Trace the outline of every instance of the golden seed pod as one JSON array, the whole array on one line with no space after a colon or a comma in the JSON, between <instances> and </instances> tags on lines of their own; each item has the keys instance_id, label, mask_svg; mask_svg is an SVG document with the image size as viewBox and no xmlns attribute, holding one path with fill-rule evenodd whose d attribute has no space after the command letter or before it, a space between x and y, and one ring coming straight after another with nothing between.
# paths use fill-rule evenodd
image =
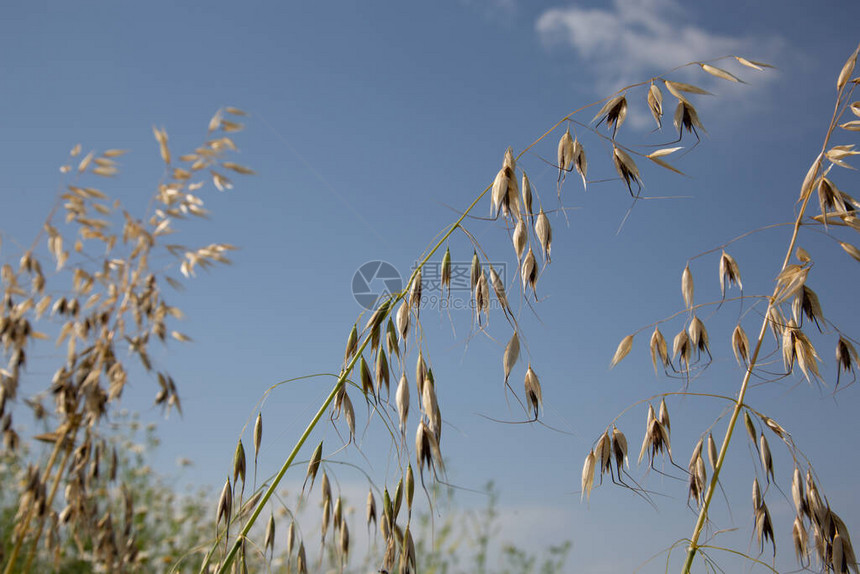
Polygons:
<instances>
[{"instance_id":1,"label":"golden seed pod","mask_svg":"<svg viewBox=\"0 0 860 574\"><path fill-rule=\"evenodd\" d=\"M757 478L754 478L752 490L752 500L754 509L759 509L763 502L760 488Z\"/></svg>"},{"instance_id":2,"label":"golden seed pod","mask_svg":"<svg viewBox=\"0 0 860 574\"><path fill-rule=\"evenodd\" d=\"M523 170L521 186L521 191L523 203L524 217L534 218L532 191L530 181L525 172Z\"/></svg>"},{"instance_id":3,"label":"golden seed pod","mask_svg":"<svg viewBox=\"0 0 860 574\"><path fill-rule=\"evenodd\" d=\"M689 309L691 309L693 304L694 287L692 274L688 264L682 273L682 295L685 305Z\"/></svg>"},{"instance_id":4,"label":"golden seed pod","mask_svg":"<svg viewBox=\"0 0 860 574\"><path fill-rule=\"evenodd\" d=\"M665 399L661 399L661 402L659 410L659 421L668 434L671 429L671 424L667 406L666 407Z\"/></svg>"},{"instance_id":5,"label":"golden seed pod","mask_svg":"<svg viewBox=\"0 0 860 574\"><path fill-rule=\"evenodd\" d=\"M495 295L503 310L509 312L510 309L506 295L504 284L492 265L490 265L490 279Z\"/></svg>"},{"instance_id":6,"label":"golden seed pod","mask_svg":"<svg viewBox=\"0 0 860 574\"><path fill-rule=\"evenodd\" d=\"M611 438L607 430L600 437L594 450L596 457L596 465L602 481L602 475L606 472L610 472L612 451L611 446Z\"/></svg>"},{"instance_id":7,"label":"golden seed pod","mask_svg":"<svg viewBox=\"0 0 860 574\"><path fill-rule=\"evenodd\" d=\"M809 548L808 535L801 518L798 515L794 520L792 530L792 536L797 560L802 563L806 562L809 557Z\"/></svg>"},{"instance_id":8,"label":"golden seed pod","mask_svg":"<svg viewBox=\"0 0 860 574\"><path fill-rule=\"evenodd\" d=\"M403 300L398 310L396 318L397 324L397 328L401 341L405 344L408 335L410 320L409 304Z\"/></svg>"},{"instance_id":9,"label":"golden seed pod","mask_svg":"<svg viewBox=\"0 0 860 574\"><path fill-rule=\"evenodd\" d=\"M529 363L525 378L525 392L528 408L534 412L535 421L538 418L539 410L542 406L542 395L540 383L538 378Z\"/></svg>"},{"instance_id":10,"label":"golden seed pod","mask_svg":"<svg viewBox=\"0 0 860 574\"><path fill-rule=\"evenodd\" d=\"M649 344L653 367L654 365L655 374L658 374L657 365L657 360L659 359L664 369L671 364L668 354L667 344L664 337L659 329L656 325L655 329L651 337Z\"/></svg>"},{"instance_id":11,"label":"golden seed pod","mask_svg":"<svg viewBox=\"0 0 860 574\"><path fill-rule=\"evenodd\" d=\"M759 451L763 469L764 469L767 481L770 482L770 480L774 478L774 473L772 457L768 442L763 432L761 432L759 441L760 447Z\"/></svg>"},{"instance_id":12,"label":"golden seed pod","mask_svg":"<svg viewBox=\"0 0 860 574\"><path fill-rule=\"evenodd\" d=\"M625 95L619 95L607 101L591 122L597 121L597 126L604 122L606 123L608 129L613 131L613 138L623 123L627 113L627 101Z\"/></svg>"},{"instance_id":13,"label":"golden seed pod","mask_svg":"<svg viewBox=\"0 0 860 574\"><path fill-rule=\"evenodd\" d=\"M662 109L663 96L662 92L656 84L652 82L649 88L647 99L648 106L655 120L658 129L662 129L662 125L663 107Z\"/></svg>"},{"instance_id":14,"label":"golden seed pod","mask_svg":"<svg viewBox=\"0 0 860 574\"><path fill-rule=\"evenodd\" d=\"M573 158L574 166L577 172L581 177L584 189L587 190L587 161L584 149L578 139L575 139L573 143Z\"/></svg>"},{"instance_id":15,"label":"golden seed pod","mask_svg":"<svg viewBox=\"0 0 860 574\"><path fill-rule=\"evenodd\" d=\"M527 243L528 237L527 229L523 219L518 219L512 237L513 244L517 255L518 263L521 259Z\"/></svg>"},{"instance_id":16,"label":"golden seed pod","mask_svg":"<svg viewBox=\"0 0 860 574\"><path fill-rule=\"evenodd\" d=\"M406 378L405 372L401 375L396 394L396 402L399 418L401 433L405 432L408 419L409 403L409 391L407 378Z\"/></svg>"},{"instance_id":17,"label":"golden seed pod","mask_svg":"<svg viewBox=\"0 0 860 574\"><path fill-rule=\"evenodd\" d=\"M581 485L582 490L581 501L584 496L588 500L590 500L590 494L593 487L595 465L596 459L594 451L592 449L587 456L584 463L582 472Z\"/></svg>"},{"instance_id":18,"label":"golden seed pod","mask_svg":"<svg viewBox=\"0 0 860 574\"><path fill-rule=\"evenodd\" d=\"M415 274L412 284L409 296L409 304L410 308L414 308L416 312L416 317L418 317L420 313L420 308L422 296L422 274L421 269L418 269Z\"/></svg>"},{"instance_id":19,"label":"golden seed pod","mask_svg":"<svg viewBox=\"0 0 860 574\"><path fill-rule=\"evenodd\" d=\"M537 268L536 259L530 246L521 266L521 275L524 294L526 292L528 287L531 287L536 299L536 284L538 272Z\"/></svg>"},{"instance_id":20,"label":"golden seed pod","mask_svg":"<svg viewBox=\"0 0 860 574\"><path fill-rule=\"evenodd\" d=\"M613 144L613 163L619 175L622 179L627 187L631 195L636 196L631 189L634 183L641 189L642 181L638 168L632 158L623 150Z\"/></svg>"},{"instance_id":21,"label":"golden seed pod","mask_svg":"<svg viewBox=\"0 0 860 574\"><path fill-rule=\"evenodd\" d=\"M703 351L707 352L710 356L709 345L709 341L707 331L702 321L698 317L694 315L689 327L688 332L691 344L700 354Z\"/></svg>"},{"instance_id":22,"label":"golden seed pod","mask_svg":"<svg viewBox=\"0 0 860 574\"><path fill-rule=\"evenodd\" d=\"M422 350L419 350L419 354L416 363L416 384L418 392L419 397L423 396L423 391L425 380L426 380L427 370L426 364L423 358Z\"/></svg>"},{"instance_id":23,"label":"golden seed pod","mask_svg":"<svg viewBox=\"0 0 860 574\"><path fill-rule=\"evenodd\" d=\"M745 332L739 323L735 328L732 335L732 347L736 360L741 367L745 366L749 364L750 356L750 350L749 341Z\"/></svg>"},{"instance_id":24,"label":"golden seed pod","mask_svg":"<svg viewBox=\"0 0 860 574\"><path fill-rule=\"evenodd\" d=\"M673 356L678 357L681 365L686 372L689 367L692 351L692 346L686 330L682 329L675 337L673 343Z\"/></svg>"},{"instance_id":25,"label":"golden seed pod","mask_svg":"<svg viewBox=\"0 0 860 574\"><path fill-rule=\"evenodd\" d=\"M480 262L476 251L473 251L473 257L471 262L470 273L470 289L474 292L476 288L481 275L482 275L482 270Z\"/></svg>"},{"instance_id":26,"label":"golden seed pod","mask_svg":"<svg viewBox=\"0 0 860 574\"><path fill-rule=\"evenodd\" d=\"M795 466L793 473L791 491L792 498L796 511L796 515L800 520L804 516L810 517L809 506L804 491L804 485L799 468Z\"/></svg>"},{"instance_id":27,"label":"golden seed pod","mask_svg":"<svg viewBox=\"0 0 860 574\"><path fill-rule=\"evenodd\" d=\"M718 452L716 446L712 433L708 433L707 446L708 458L712 471L714 471L718 456Z\"/></svg>"},{"instance_id":28,"label":"golden seed pod","mask_svg":"<svg viewBox=\"0 0 860 574\"><path fill-rule=\"evenodd\" d=\"M505 383L507 386L508 379L512 369L518 359L520 350L520 346L518 334L514 332L505 349L503 357L503 366L505 378Z\"/></svg>"},{"instance_id":29,"label":"golden seed pod","mask_svg":"<svg viewBox=\"0 0 860 574\"><path fill-rule=\"evenodd\" d=\"M744 411L744 423L749 437L752 443L755 447L757 451L758 449L757 432L754 425L752 419L747 411Z\"/></svg>"},{"instance_id":30,"label":"golden seed pod","mask_svg":"<svg viewBox=\"0 0 860 574\"><path fill-rule=\"evenodd\" d=\"M568 125L567 131L562 136L559 142L557 155L559 171L559 181L563 181L565 172L569 171L573 158L573 139Z\"/></svg>"},{"instance_id":31,"label":"golden seed pod","mask_svg":"<svg viewBox=\"0 0 860 574\"><path fill-rule=\"evenodd\" d=\"M621 477L622 467L623 464L629 468L628 451L628 445L626 436L613 424L612 443L613 451L615 458L616 465L618 476Z\"/></svg>"},{"instance_id":32,"label":"golden seed pod","mask_svg":"<svg viewBox=\"0 0 860 574\"><path fill-rule=\"evenodd\" d=\"M610 364L610 368L612 368L627 356L631 350L634 338L633 335L626 335L619 344L614 355L611 360Z\"/></svg>"},{"instance_id":33,"label":"golden seed pod","mask_svg":"<svg viewBox=\"0 0 860 574\"><path fill-rule=\"evenodd\" d=\"M447 246L442 260L441 271L441 280L440 291L444 291L447 286L449 297L450 295L451 269L451 257L450 250Z\"/></svg>"},{"instance_id":34,"label":"golden seed pod","mask_svg":"<svg viewBox=\"0 0 860 574\"><path fill-rule=\"evenodd\" d=\"M541 208L534 227L536 236L541 246L546 263L550 263L551 257L552 230L551 228L550 223L543 209Z\"/></svg>"},{"instance_id":35,"label":"golden seed pod","mask_svg":"<svg viewBox=\"0 0 860 574\"><path fill-rule=\"evenodd\" d=\"M738 264L732 256L723 251L721 255L719 267L719 275L721 291L722 296L725 297L725 293L727 286L737 285L739 289L743 290Z\"/></svg>"}]
</instances>

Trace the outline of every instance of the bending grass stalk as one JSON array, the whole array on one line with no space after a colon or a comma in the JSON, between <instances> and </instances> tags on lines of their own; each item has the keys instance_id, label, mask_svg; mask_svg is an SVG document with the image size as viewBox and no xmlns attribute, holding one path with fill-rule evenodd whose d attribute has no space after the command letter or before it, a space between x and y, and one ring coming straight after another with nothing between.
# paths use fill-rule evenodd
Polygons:
<instances>
[{"instance_id":1,"label":"bending grass stalk","mask_svg":"<svg viewBox=\"0 0 860 574\"><path fill-rule=\"evenodd\" d=\"M346 379L371 339L368 334L349 363L340 375L334 387L308 425L279 471L275 476L253 512L242 529L238 534L227 555L218 570L218 574L225 574L233 562L245 538L292 463L301 448L345 383ZM391 300L391 309L398 302L405 297L416 275L433 255L448 239L472 210L492 187L488 186L475 199L449 229L427 253L413 272L403 291ZM204 573L211 559L215 545L202 565L200 572Z\"/></svg>"},{"instance_id":2,"label":"bending grass stalk","mask_svg":"<svg viewBox=\"0 0 860 574\"><path fill-rule=\"evenodd\" d=\"M766 309L755 348L745 373L714 469L704 501L691 537L682 571L683 574L690 574L693 561L701 546L697 543L707 521L709 513L709 507L714 494L732 435L738 418L744 406L744 401L752 371L756 367L758 355L766 335L770 310L774 305L779 288L777 284ZM845 91L844 86L839 91L832 118L822 146L821 154L816 159L816 167L809 181L814 182L818 177L827 146L838 121L840 105ZM812 195L811 187L804 199L795 221L792 234L780 272L786 269L796 244L798 233L810 199Z\"/></svg>"}]
</instances>

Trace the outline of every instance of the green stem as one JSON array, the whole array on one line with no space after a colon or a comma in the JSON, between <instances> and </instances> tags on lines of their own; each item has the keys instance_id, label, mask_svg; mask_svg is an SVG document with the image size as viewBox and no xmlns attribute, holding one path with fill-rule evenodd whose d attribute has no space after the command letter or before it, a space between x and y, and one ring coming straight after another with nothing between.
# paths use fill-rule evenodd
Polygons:
<instances>
[{"instance_id":1,"label":"green stem","mask_svg":"<svg viewBox=\"0 0 860 574\"><path fill-rule=\"evenodd\" d=\"M752 356L743 378L726 432L703 503L696 522L682 570L682 574L690 574L693 560L701 547L698 542L709 516L709 508L715 491L737 420L744 406L744 401L750 379L766 334L771 309L775 306L776 298L781 286L777 284L769 301ZM815 163L816 166L811 177L809 190L802 190L805 194L802 205L795 220L792 234L780 272L784 270L788 265L796 244L800 227L811 197L815 182L818 178L830 138L837 124L840 113L839 109L844 89L838 93L834 112L822 146L822 150Z\"/></svg>"}]
</instances>

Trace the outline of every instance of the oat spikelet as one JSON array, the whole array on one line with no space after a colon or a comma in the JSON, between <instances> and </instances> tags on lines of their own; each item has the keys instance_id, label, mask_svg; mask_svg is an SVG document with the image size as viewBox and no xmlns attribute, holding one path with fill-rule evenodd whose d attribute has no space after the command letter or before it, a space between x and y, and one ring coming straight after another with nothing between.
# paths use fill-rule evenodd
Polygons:
<instances>
[{"instance_id":1,"label":"oat spikelet","mask_svg":"<svg viewBox=\"0 0 860 574\"><path fill-rule=\"evenodd\" d=\"M232 511L232 490L230 484L229 476L220 494L216 515L216 527L218 525L223 517L225 524L229 524Z\"/></svg>"},{"instance_id":2,"label":"oat spikelet","mask_svg":"<svg viewBox=\"0 0 860 574\"><path fill-rule=\"evenodd\" d=\"M628 443L625 435L613 424L612 442L613 452L615 457L617 473L620 478L622 471L622 464L626 465L629 470L628 449Z\"/></svg>"},{"instance_id":3,"label":"oat spikelet","mask_svg":"<svg viewBox=\"0 0 860 574\"><path fill-rule=\"evenodd\" d=\"M707 446L708 459L712 472L715 468L716 462L717 462L718 454L717 448L712 433L708 433Z\"/></svg>"},{"instance_id":4,"label":"oat spikelet","mask_svg":"<svg viewBox=\"0 0 860 574\"><path fill-rule=\"evenodd\" d=\"M520 350L520 346L518 334L514 332L505 349L503 357L503 366L505 378L505 384L507 384L511 371L518 359Z\"/></svg>"},{"instance_id":5,"label":"oat spikelet","mask_svg":"<svg viewBox=\"0 0 860 574\"><path fill-rule=\"evenodd\" d=\"M605 121L607 128L613 132L612 137L614 138L625 119L627 114L627 101L625 95L619 95L607 101L591 122L598 120L596 125L598 126Z\"/></svg>"},{"instance_id":6,"label":"oat spikelet","mask_svg":"<svg viewBox=\"0 0 860 574\"><path fill-rule=\"evenodd\" d=\"M581 485L582 490L581 495L581 501L584 496L588 500L590 500L590 494L593 487L594 479L595 463L596 459L594 451L592 449L587 456L584 463L582 472Z\"/></svg>"},{"instance_id":7,"label":"oat spikelet","mask_svg":"<svg viewBox=\"0 0 860 574\"><path fill-rule=\"evenodd\" d=\"M584 189L587 191L587 160L584 148L577 138L573 143L573 158L574 166L577 172L581 177Z\"/></svg>"},{"instance_id":8,"label":"oat spikelet","mask_svg":"<svg viewBox=\"0 0 860 574\"><path fill-rule=\"evenodd\" d=\"M310 488L313 489L313 484L321 463L323 443L321 441L314 451L309 461L305 479L303 486L304 491L304 486L307 482L308 478L310 478L311 482Z\"/></svg>"},{"instance_id":9,"label":"oat spikelet","mask_svg":"<svg viewBox=\"0 0 860 574\"><path fill-rule=\"evenodd\" d=\"M757 432L752 419L747 411L744 411L744 421L745 427L752 443L758 452Z\"/></svg>"},{"instance_id":10,"label":"oat spikelet","mask_svg":"<svg viewBox=\"0 0 860 574\"><path fill-rule=\"evenodd\" d=\"M244 487L246 472L246 461L245 452L241 438L237 444L234 454L233 465L233 473L234 477L233 479L234 485L240 477Z\"/></svg>"},{"instance_id":11,"label":"oat spikelet","mask_svg":"<svg viewBox=\"0 0 860 574\"><path fill-rule=\"evenodd\" d=\"M533 221L534 217L533 206L533 199L530 181L525 172L522 173L521 191L523 203L524 217L528 217Z\"/></svg>"},{"instance_id":12,"label":"oat spikelet","mask_svg":"<svg viewBox=\"0 0 860 574\"><path fill-rule=\"evenodd\" d=\"M401 376L396 394L396 404L398 412L400 424L401 433L405 433L406 426L408 418L409 404L410 401L408 383L405 372Z\"/></svg>"},{"instance_id":13,"label":"oat spikelet","mask_svg":"<svg viewBox=\"0 0 860 574\"><path fill-rule=\"evenodd\" d=\"M568 126L566 131L561 138L558 145L558 151L557 155L559 171L558 180L559 182L563 182L567 171L569 171L573 158L573 151L574 143Z\"/></svg>"},{"instance_id":14,"label":"oat spikelet","mask_svg":"<svg viewBox=\"0 0 860 574\"><path fill-rule=\"evenodd\" d=\"M769 483L774 477L774 473L772 457L768 442L763 432L761 432L759 440L760 447L759 451L763 469L765 472L766 479Z\"/></svg>"},{"instance_id":15,"label":"oat spikelet","mask_svg":"<svg viewBox=\"0 0 860 574\"><path fill-rule=\"evenodd\" d=\"M526 226L523 219L518 219L512 237L513 243L517 257L518 262L520 262L528 240L528 234Z\"/></svg>"},{"instance_id":16,"label":"oat spikelet","mask_svg":"<svg viewBox=\"0 0 860 574\"><path fill-rule=\"evenodd\" d=\"M650 340L650 351L655 374L658 374L657 362L659 357L659 359L664 369L671 364L668 354L667 344L664 337L656 325Z\"/></svg>"},{"instance_id":17,"label":"oat spikelet","mask_svg":"<svg viewBox=\"0 0 860 574\"><path fill-rule=\"evenodd\" d=\"M633 335L628 335L622 339L618 346L616 351L610 363L610 368L612 368L628 355L632 348L633 340Z\"/></svg>"},{"instance_id":18,"label":"oat spikelet","mask_svg":"<svg viewBox=\"0 0 860 574\"><path fill-rule=\"evenodd\" d=\"M682 273L682 295L686 308L691 309L693 304L694 286L692 274L688 264Z\"/></svg>"},{"instance_id":19,"label":"oat spikelet","mask_svg":"<svg viewBox=\"0 0 860 574\"><path fill-rule=\"evenodd\" d=\"M837 80L837 90L842 90L845 86L854 70L860 46L848 59L841 70Z\"/></svg>"},{"instance_id":20,"label":"oat spikelet","mask_svg":"<svg viewBox=\"0 0 860 574\"><path fill-rule=\"evenodd\" d=\"M663 109L662 104L663 100L663 96L662 92L656 84L652 82L650 86L647 98L648 106L655 121L658 129L662 129L662 123Z\"/></svg>"},{"instance_id":21,"label":"oat spikelet","mask_svg":"<svg viewBox=\"0 0 860 574\"><path fill-rule=\"evenodd\" d=\"M639 193L634 194L632 190L632 184L636 184L638 189L641 189L642 183L640 174L638 168L633 160L625 151L614 145L613 146L613 163L619 175L624 182L632 196L637 197Z\"/></svg>"},{"instance_id":22,"label":"oat spikelet","mask_svg":"<svg viewBox=\"0 0 860 574\"><path fill-rule=\"evenodd\" d=\"M720 260L719 273L720 280L721 294L724 298L727 286L737 285L741 290L743 289L738 265L734 258L723 250Z\"/></svg>"},{"instance_id":23,"label":"oat spikelet","mask_svg":"<svg viewBox=\"0 0 860 574\"><path fill-rule=\"evenodd\" d=\"M405 343L408 336L410 317L409 306L407 302L403 300L398 310L396 318L397 323L397 327L401 342Z\"/></svg>"},{"instance_id":24,"label":"oat spikelet","mask_svg":"<svg viewBox=\"0 0 860 574\"><path fill-rule=\"evenodd\" d=\"M689 369L693 346L691 345L689 337L686 330L682 329L675 337L673 343L673 356L678 357L680 364L685 372Z\"/></svg>"},{"instance_id":25,"label":"oat spikelet","mask_svg":"<svg viewBox=\"0 0 860 574\"><path fill-rule=\"evenodd\" d=\"M799 563L803 564L807 562L809 558L809 548L808 535L800 516L796 516L793 523L792 532L792 536L796 557Z\"/></svg>"},{"instance_id":26,"label":"oat spikelet","mask_svg":"<svg viewBox=\"0 0 860 574\"><path fill-rule=\"evenodd\" d=\"M441 278L440 291L444 292L445 288L448 287L448 296L450 297L451 268L451 258L450 249L446 246L446 251L443 257L441 268Z\"/></svg>"},{"instance_id":27,"label":"oat spikelet","mask_svg":"<svg viewBox=\"0 0 860 574\"><path fill-rule=\"evenodd\" d=\"M490 265L490 280L496 297L503 310L510 313L510 309L506 295L504 284L492 265Z\"/></svg>"},{"instance_id":28,"label":"oat spikelet","mask_svg":"<svg viewBox=\"0 0 860 574\"><path fill-rule=\"evenodd\" d=\"M531 287L536 299L536 284L538 271L535 256L530 246L521 266L521 275L524 294L528 287Z\"/></svg>"},{"instance_id":29,"label":"oat spikelet","mask_svg":"<svg viewBox=\"0 0 860 574\"><path fill-rule=\"evenodd\" d=\"M750 350L749 341L745 332L739 323L735 328L732 335L732 347L736 360L741 368L749 364L750 356Z\"/></svg>"},{"instance_id":30,"label":"oat spikelet","mask_svg":"<svg viewBox=\"0 0 860 574\"><path fill-rule=\"evenodd\" d=\"M262 424L262 417L261 413L258 413L258 417L256 418L254 427L253 432L253 439L255 459L255 466L256 466L261 443L263 427Z\"/></svg>"},{"instance_id":31,"label":"oat spikelet","mask_svg":"<svg viewBox=\"0 0 860 574\"><path fill-rule=\"evenodd\" d=\"M536 236L541 246L546 263L550 263L551 257L552 230L550 224L550 223L543 209L541 208L534 227Z\"/></svg>"},{"instance_id":32,"label":"oat spikelet","mask_svg":"<svg viewBox=\"0 0 860 574\"><path fill-rule=\"evenodd\" d=\"M271 550L272 556L274 551L275 535L275 521L274 516L270 514L270 518L267 524L264 540L264 553Z\"/></svg>"},{"instance_id":33,"label":"oat spikelet","mask_svg":"<svg viewBox=\"0 0 860 574\"><path fill-rule=\"evenodd\" d=\"M372 490L369 490L367 498L366 507L366 522L369 529L371 522L376 523L377 519L377 515L375 499Z\"/></svg>"},{"instance_id":34,"label":"oat spikelet","mask_svg":"<svg viewBox=\"0 0 860 574\"><path fill-rule=\"evenodd\" d=\"M535 421L538 417L540 408L542 407L542 396L540 382L530 363L525 376L525 392L528 408L534 412Z\"/></svg>"},{"instance_id":35,"label":"oat spikelet","mask_svg":"<svg viewBox=\"0 0 860 574\"><path fill-rule=\"evenodd\" d=\"M854 366L860 366L860 361L856 350L850 341L840 335L836 348L835 354L837 362L837 389L839 384L842 372L849 373L854 373Z\"/></svg>"}]
</instances>

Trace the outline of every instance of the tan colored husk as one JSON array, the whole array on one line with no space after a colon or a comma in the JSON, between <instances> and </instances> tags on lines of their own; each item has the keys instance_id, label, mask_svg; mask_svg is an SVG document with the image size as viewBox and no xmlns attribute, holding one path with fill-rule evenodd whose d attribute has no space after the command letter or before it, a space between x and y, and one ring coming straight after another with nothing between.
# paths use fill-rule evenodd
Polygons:
<instances>
[{"instance_id":1,"label":"tan colored husk","mask_svg":"<svg viewBox=\"0 0 860 574\"><path fill-rule=\"evenodd\" d=\"M692 274L688 264L682 273L682 295L685 306L689 309L691 309L693 304L694 286Z\"/></svg>"},{"instance_id":2,"label":"tan colored husk","mask_svg":"<svg viewBox=\"0 0 860 574\"><path fill-rule=\"evenodd\" d=\"M517 257L518 262L520 262L528 240L528 234L526 226L523 219L518 219L512 237L513 243Z\"/></svg>"},{"instance_id":3,"label":"tan colored husk","mask_svg":"<svg viewBox=\"0 0 860 574\"><path fill-rule=\"evenodd\" d=\"M649 343L651 356L655 374L658 374L657 361L659 359L664 369L670 365L670 360L668 354L667 344L664 337L659 329L660 328L656 326Z\"/></svg>"},{"instance_id":4,"label":"tan colored husk","mask_svg":"<svg viewBox=\"0 0 860 574\"><path fill-rule=\"evenodd\" d=\"M739 323L735 328L732 335L732 347L736 360L741 368L749 364L750 352L750 348L749 341L745 332Z\"/></svg>"},{"instance_id":5,"label":"tan colored husk","mask_svg":"<svg viewBox=\"0 0 860 574\"><path fill-rule=\"evenodd\" d=\"M622 471L622 464L629 468L628 451L628 443L625 435L614 425L613 426L612 440L613 452L615 457L617 473L620 478Z\"/></svg>"},{"instance_id":6,"label":"tan colored husk","mask_svg":"<svg viewBox=\"0 0 860 574\"><path fill-rule=\"evenodd\" d=\"M707 331L702 321L698 317L694 315L689 326L688 331L691 345L700 353L704 351L710 354L709 347L709 341Z\"/></svg>"},{"instance_id":7,"label":"tan colored husk","mask_svg":"<svg viewBox=\"0 0 860 574\"><path fill-rule=\"evenodd\" d=\"M613 162L617 172L624 182L631 194L634 195L632 189L632 184L634 183L641 188L641 177L638 168L632 158L623 150L615 145L613 145Z\"/></svg>"},{"instance_id":8,"label":"tan colored husk","mask_svg":"<svg viewBox=\"0 0 860 574\"><path fill-rule=\"evenodd\" d=\"M253 439L255 459L255 466L257 463L257 461L261 444L263 427L262 424L262 416L259 412L255 422L253 433Z\"/></svg>"},{"instance_id":9,"label":"tan colored husk","mask_svg":"<svg viewBox=\"0 0 860 574\"><path fill-rule=\"evenodd\" d=\"M568 128L561 138L558 145L557 162L559 169L559 180L563 180L565 174L570 168L573 158L573 139Z\"/></svg>"},{"instance_id":10,"label":"tan colored husk","mask_svg":"<svg viewBox=\"0 0 860 574\"><path fill-rule=\"evenodd\" d=\"M505 385L507 384L511 371L519 358L520 346L518 334L515 331L506 346L503 357L503 364Z\"/></svg>"},{"instance_id":11,"label":"tan colored husk","mask_svg":"<svg viewBox=\"0 0 860 574\"><path fill-rule=\"evenodd\" d=\"M608 129L613 131L613 138L622 124L627 114L627 101L625 95L622 94L607 101L594 118L592 119L592 123L597 121L597 125L604 122L606 123Z\"/></svg>"},{"instance_id":12,"label":"tan colored husk","mask_svg":"<svg viewBox=\"0 0 860 574\"><path fill-rule=\"evenodd\" d=\"M614 355L611 360L610 364L610 368L612 368L627 356L632 349L633 339L633 335L626 335L619 344Z\"/></svg>"},{"instance_id":13,"label":"tan colored husk","mask_svg":"<svg viewBox=\"0 0 860 574\"><path fill-rule=\"evenodd\" d=\"M368 493L366 504L366 522L369 529L371 522L376 523L377 517L376 504L372 489Z\"/></svg>"},{"instance_id":14,"label":"tan colored husk","mask_svg":"<svg viewBox=\"0 0 860 574\"><path fill-rule=\"evenodd\" d=\"M396 394L396 403L399 419L401 432L405 434L405 431L408 419L409 403L409 393L408 382L404 371L400 378Z\"/></svg>"},{"instance_id":15,"label":"tan colored husk","mask_svg":"<svg viewBox=\"0 0 860 574\"><path fill-rule=\"evenodd\" d=\"M547 216L542 208L541 208L535 223L535 234L542 248L545 261L549 263L551 259L552 230Z\"/></svg>"},{"instance_id":16,"label":"tan colored husk","mask_svg":"<svg viewBox=\"0 0 860 574\"><path fill-rule=\"evenodd\" d=\"M522 172L521 191L523 203L523 218L528 217L533 220L534 216L533 205L533 198L530 180L529 179L524 171Z\"/></svg>"},{"instance_id":17,"label":"tan colored husk","mask_svg":"<svg viewBox=\"0 0 860 574\"><path fill-rule=\"evenodd\" d=\"M529 249L525 257L522 262L521 269L521 276L524 294L529 286L531 288L536 299L536 284L538 271L535 256L530 246Z\"/></svg>"},{"instance_id":18,"label":"tan colored husk","mask_svg":"<svg viewBox=\"0 0 860 574\"><path fill-rule=\"evenodd\" d=\"M525 394L527 401L527 405L530 410L533 410L535 419L538 418L540 408L542 408L542 395L540 383L538 378L529 363L525 378Z\"/></svg>"},{"instance_id":19,"label":"tan colored husk","mask_svg":"<svg viewBox=\"0 0 860 574\"><path fill-rule=\"evenodd\" d=\"M766 479L769 483L774 477L774 471L771 451L767 440L763 432L761 432L759 441L760 447L759 452L763 470L764 470Z\"/></svg>"},{"instance_id":20,"label":"tan colored husk","mask_svg":"<svg viewBox=\"0 0 860 574\"><path fill-rule=\"evenodd\" d=\"M714 439L712 433L708 433L707 446L708 460L712 471L714 470L716 463L718 457L716 444Z\"/></svg>"},{"instance_id":21,"label":"tan colored husk","mask_svg":"<svg viewBox=\"0 0 860 574\"><path fill-rule=\"evenodd\" d=\"M590 494L593 487L595 466L596 457L594 451L590 451L585 460L583 467L581 481L581 501L584 496L588 500L590 500Z\"/></svg>"},{"instance_id":22,"label":"tan colored husk","mask_svg":"<svg viewBox=\"0 0 860 574\"><path fill-rule=\"evenodd\" d=\"M647 97L647 102L652 115L657 125L658 130L662 128L662 124L663 108L662 109L663 96L662 92L656 84L652 81L650 85Z\"/></svg>"},{"instance_id":23,"label":"tan colored husk","mask_svg":"<svg viewBox=\"0 0 860 574\"><path fill-rule=\"evenodd\" d=\"M738 264L732 256L723 251L720 259L719 274L721 291L721 295L725 298L725 293L727 286L737 285L739 289L743 290Z\"/></svg>"},{"instance_id":24,"label":"tan colored husk","mask_svg":"<svg viewBox=\"0 0 860 574\"><path fill-rule=\"evenodd\" d=\"M581 177L584 189L587 190L587 160L584 148L577 138L573 143L573 158L574 166L577 172Z\"/></svg>"},{"instance_id":25,"label":"tan colored husk","mask_svg":"<svg viewBox=\"0 0 860 574\"><path fill-rule=\"evenodd\" d=\"M407 340L410 322L410 314L408 302L403 301L398 310L396 318L398 331L400 338L404 344Z\"/></svg>"},{"instance_id":26,"label":"tan colored husk","mask_svg":"<svg viewBox=\"0 0 860 574\"><path fill-rule=\"evenodd\" d=\"M605 431L598 440L597 444L594 449L596 460L596 465L602 481L602 475L605 473L610 471L612 455L611 444L611 438L607 431Z\"/></svg>"},{"instance_id":27,"label":"tan colored husk","mask_svg":"<svg viewBox=\"0 0 860 574\"><path fill-rule=\"evenodd\" d=\"M492 265L490 265L490 280L496 297L503 310L510 313L510 309L506 295L504 284Z\"/></svg>"}]
</instances>

